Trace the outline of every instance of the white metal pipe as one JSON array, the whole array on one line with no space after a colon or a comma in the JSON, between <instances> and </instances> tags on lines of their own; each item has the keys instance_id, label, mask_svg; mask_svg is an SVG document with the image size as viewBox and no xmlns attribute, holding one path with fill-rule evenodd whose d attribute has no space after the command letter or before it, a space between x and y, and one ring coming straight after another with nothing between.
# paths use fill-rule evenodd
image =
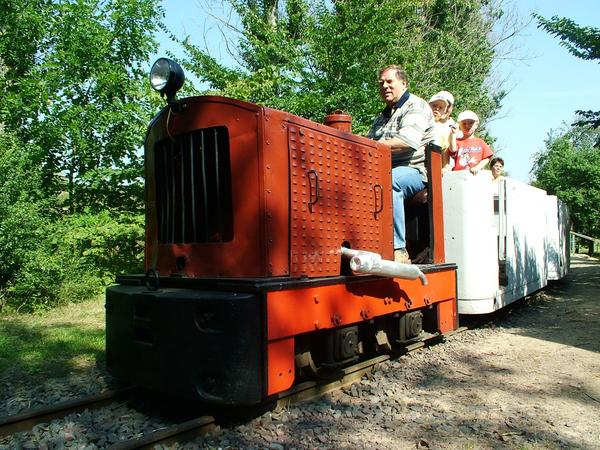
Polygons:
<instances>
[{"instance_id":1,"label":"white metal pipe","mask_svg":"<svg viewBox=\"0 0 600 450\"><path fill-rule=\"evenodd\" d=\"M350 267L354 274L370 274L391 277L413 280L419 278L424 286L429 283L426 277L417 265L399 263L383 259L379 254L371 252L359 250L355 250L342 247L342 256L350 258Z\"/></svg>"},{"instance_id":2,"label":"white metal pipe","mask_svg":"<svg viewBox=\"0 0 600 450\"><path fill-rule=\"evenodd\" d=\"M342 256L347 258L351 258L360 254L361 253L368 253L377 254L375 253L365 251L352 249L344 247L341 247L341 254Z\"/></svg>"}]
</instances>

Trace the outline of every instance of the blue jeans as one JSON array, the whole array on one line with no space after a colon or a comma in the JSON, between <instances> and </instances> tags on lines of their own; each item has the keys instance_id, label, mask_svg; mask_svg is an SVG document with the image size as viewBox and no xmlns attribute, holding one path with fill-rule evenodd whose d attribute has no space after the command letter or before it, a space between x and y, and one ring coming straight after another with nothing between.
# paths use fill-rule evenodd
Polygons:
<instances>
[{"instance_id":1,"label":"blue jeans","mask_svg":"<svg viewBox=\"0 0 600 450\"><path fill-rule=\"evenodd\" d=\"M409 199L427 186L422 179L422 175L417 169L406 166L400 166L392 169L393 208L394 236L394 249L406 248L405 227L405 222L404 199Z\"/></svg>"}]
</instances>

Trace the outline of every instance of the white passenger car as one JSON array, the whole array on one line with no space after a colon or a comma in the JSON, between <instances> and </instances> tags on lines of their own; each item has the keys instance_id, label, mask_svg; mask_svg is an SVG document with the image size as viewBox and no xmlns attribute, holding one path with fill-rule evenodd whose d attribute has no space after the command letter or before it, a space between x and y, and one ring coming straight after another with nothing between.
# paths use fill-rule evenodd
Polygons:
<instances>
[{"instance_id":1,"label":"white passenger car","mask_svg":"<svg viewBox=\"0 0 600 450\"><path fill-rule=\"evenodd\" d=\"M546 230L547 244L547 256L548 280L557 280L562 278L568 273L570 260L569 254L570 222L568 208L558 197L549 195L547 198L547 226Z\"/></svg>"},{"instance_id":2,"label":"white passenger car","mask_svg":"<svg viewBox=\"0 0 600 450\"><path fill-rule=\"evenodd\" d=\"M492 183L490 171L482 171L476 177L467 171L447 172L443 179L445 241L446 261L456 263L458 267L458 313L463 314L485 314L499 309L542 288L547 284L549 262L552 269L552 277L560 278L566 273L568 245L562 236L568 235L568 226L564 216L559 216L557 211L561 210L556 197L548 196L545 191L508 178L496 183Z\"/></svg>"}]
</instances>

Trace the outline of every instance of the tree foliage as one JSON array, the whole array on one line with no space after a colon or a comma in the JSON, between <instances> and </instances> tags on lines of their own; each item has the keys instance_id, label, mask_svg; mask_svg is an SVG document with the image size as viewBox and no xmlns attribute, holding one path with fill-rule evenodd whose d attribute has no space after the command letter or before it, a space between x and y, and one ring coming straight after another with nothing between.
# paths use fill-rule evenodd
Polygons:
<instances>
[{"instance_id":1,"label":"tree foliage","mask_svg":"<svg viewBox=\"0 0 600 450\"><path fill-rule=\"evenodd\" d=\"M559 38L561 42L560 44L566 48L570 53L579 58L587 60L596 60L600 59L600 28L590 27L589 26L583 27L578 25L570 19L562 17L554 16L549 20L540 15L534 13L534 17L538 20L538 27L543 29L552 35Z\"/></svg>"},{"instance_id":2,"label":"tree foliage","mask_svg":"<svg viewBox=\"0 0 600 450\"><path fill-rule=\"evenodd\" d=\"M599 131L578 127L574 127L557 133L550 133L546 143L546 149L536 155L532 173L535 178L534 185L543 189L550 193L558 196L569 206L574 229L582 233L594 236L600 236L600 210L598 206L600 202L600 154L594 147L594 142L598 139Z\"/></svg>"},{"instance_id":3,"label":"tree foliage","mask_svg":"<svg viewBox=\"0 0 600 450\"><path fill-rule=\"evenodd\" d=\"M209 86L208 92L230 96L285 110L318 121L333 110L341 107L354 116L354 130L359 133L367 130L373 118L381 108L376 81L377 69L390 64L400 64L408 71L411 91L425 98L440 90L451 90L455 95L458 109L475 109L484 119L496 112L504 92L491 92L486 82L490 74L496 48L489 38L494 25L502 16L502 11L489 1L469 0L409 0L400 2L393 0L339 0L335 2L299 0L228 0L239 20L237 43L229 45L235 48L236 67L226 67L189 37L181 41L188 55L183 65Z\"/></svg>"},{"instance_id":4,"label":"tree foliage","mask_svg":"<svg viewBox=\"0 0 600 450\"><path fill-rule=\"evenodd\" d=\"M77 300L98 292L118 271L140 269L143 232L141 212L143 203L142 162L140 151L146 123L156 109L147 87L145 64L156 45L153 36L161 25L162 10L151 0L0 0L0 91L0 233L0 305L27 310L54 305L64 299Z\"/></svg>"},{"instance_id":5,"label":"tree foliage","mask_svg":"<svg viewBox=\"0 0 600 450\"><path fill-rule=\"evenodd\" d=\"M152 0L111 0L100 2L93 0L0 0L3 13L0 17L0 60L5 67L0 79L0 123L17 135L25 145L33 144L39 151L31 156L43 169L43 192L48 197L62 193L70 212L81 211L86 208L128 210L141 206L141 159L137 156L144 128L150 113L144 65L155 45L152 37L159 24L157 17L159 11Z\"/></svg>"},{"instance_id":6,"label":"tree foliage","mask_svg":"<svg viewBox=\"0 0 600 450\"><path fill-rule=\"evenodd\" d=\"M596 60L600 63L600 28L592 27L583 27L578 25L570 19L562 17L553 16L550 20L534 13L534 16L538 22L538 27L543 29L552 35L560 39L560 44L566 48L570 53L579 58L586 60ZM593 111L589 110L585 111L577 111L578 119L573 125L580 127L587 127L592 129L596 129L600 128L600 111ZM595 142L596 147L600 148L600 137Z\"/></svg>"}]
</instances>

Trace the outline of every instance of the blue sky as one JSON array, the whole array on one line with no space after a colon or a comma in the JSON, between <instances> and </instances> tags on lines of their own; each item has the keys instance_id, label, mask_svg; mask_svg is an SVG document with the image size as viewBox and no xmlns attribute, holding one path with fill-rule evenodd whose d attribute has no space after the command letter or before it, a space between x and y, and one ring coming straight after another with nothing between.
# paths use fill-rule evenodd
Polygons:
<instances>
[{"instance_id":1,"label":"blue sky","mask_svg":"<svg viewBox=\"0 0 600 450\"><path fill-rule=\"evenodd\" d=\"M522 54L528 54L532 57L523 61L502 61L498 70L511 81L512 89L503 102L503 107L497 118L490 121L488 127L497 140L495 148L505 160L505 167L512 177L528 183L532 163L531 157L534 153L544 148L544 142L551 129L559 130L565 123L572 124L575 110L600 110L600 62L582 60L573 56L563 47L559 45L560 40L539 29L532 23L527 28L518 42ZM570 18L582 26L600 27L600 2L596 0L574 0L568 1L546 0L520 0L516 5L522 17L534 11L547 18L557 15Z\"/></svg>"},{"instance_id":2,"label":"blue sky","mask_svg":"<svg viewBox=\"0 0 600 450\"><path fill-rule=\"evenodd\" d=\"M581 60L573 56L559 44L558 39L541 30L532 21L514 43L518 49L514 55L522 59L499 61L494 78L507 79L506 87L510 91L499 114L488 122L487 127L497 140L494 148L506 161L506 169L512 177L524 182L529 182L533 155L544 148L544 142L550 130L558 130L565 124L573 123L575 110L600 110L600 66L598 62ZM214 56L225 62L230 60L224 47L220 42L221 33L209 16L203 2L183 0L164 0L167 27L179 35L193 34L196 45L204 40L209 43ZM525 20L534 10L548 19L554 15L570 18L582 26L600 27L600 0L520 0L506 3ZM172 49L165 37L161 51L167 48Z\"/></svg>"}]
</instances>

